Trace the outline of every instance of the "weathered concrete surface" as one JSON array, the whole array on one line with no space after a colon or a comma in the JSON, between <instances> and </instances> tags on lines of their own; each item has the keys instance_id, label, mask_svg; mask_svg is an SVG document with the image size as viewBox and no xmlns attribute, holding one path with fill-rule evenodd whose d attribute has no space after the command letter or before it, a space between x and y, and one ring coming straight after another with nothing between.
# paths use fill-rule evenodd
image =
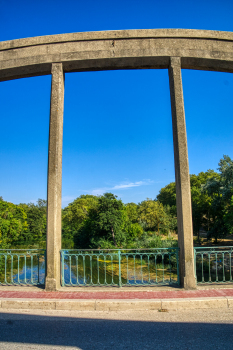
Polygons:
<instances>
[{"instance_id":1,"label":"weathered concrete surface","mask_svg":"<svg viewBox=\"0 0 233 350\"><path fill-rule=\"evenodd\" d=\"M233 309L232 301L232 297L207 297L205 298L186 298L164 299L143 299L139 300L115 299L102 300L96 299L91 300L89 299L77 299L75 300L59 299L2 299L1 302L0 310L28 309L45 310L68 310L91 311L127 311L132 310L136 311L151 310L164 311L192 309Z\"/></svg>"},{"instance_id":2,"label":"weathered concrete surface","mask_svg":"<svg viewBox=\"0 0 233 350\"><path fill-rule=\"evenodd\" d=\"M62 151L63 129L64 90L64 77L62 63L54 63L52 66L52 80L51 95L50 118L49 145L48 170L47 209L47 238L46 261L46 277L45 286L47 291L56 291L60 286L60 261L61 239L61 199L62 177Z\"/></svg>"},{"instance_id":3,"label":"weathered concrete surface","mask_svg":"<svg viewBox=\"0 0 233 350\"><path fill-rule=\"evenodd\" d=\"M216 298L217 297L213 297L211 298L197 298L177 299L165 299L161 300L162 305L161 306L162 309L167 309L169 310L174 309L178 310L185 309L197 309L208 308L212 309L219 308L228 308L228 300L226 297L222 297Z\"/></svg>"},{"instance_id":4,"label":"weathered concrete surface","mask_svg":"<svg viewBox=\"0 0 233 350\"><path fill-rule=\"evenodd\" d=\"M4 299L6 300L2 300L1 307L3 309L43 309L47 310L56 309L56 301L52 300L44 300L22 299L18 300L14 299Z\"/></svg>"},{"instance_id":5,"label":"weathered concrete surface","mask_svg":"<svg viewBox=\"0 0 233 350\"><path fill-rule=\"evenodd\" d=\"M100 311L114 311L135 310L139 310L137 311L144 310L157 310L161 309L161 300L96 300L95 306L95 310Z\"/></svg>"},{"instance_id":6,"label":"weathered concrete surface","mask_svg":"<svg viewBox=\"0 0 233 350\"><path fill-rule=\"evenodd\" d=\"M23 77L50 74L51 70L51 64L55 62L62 62L65 72L92 70L150 68L169 68L169 57L181 57L181 64L182 68L210 70L233 72L233 33L229 32L194 30L172 29L153 29L149 30L132 30L80 33L64 34L13 40L0 43L0 80L8 80Z\"/></svg>"},{"instance_id":7,"label":"weathered concrete surface","mask_svg":"<svg viewBox=\"0 0 233 350\"><path fill-rule=\"evenodd\" d=\"M180 278L181 286L187 289L196 289L196 282L194 272L193 234L192 225L192 218L191 199L190 184L188 159L187 140L185 119L181 70L181 61L179 57L171 57L169 71L170 92L171 98L172 119L173 131L174 156L175 162L176 194L177 211L178 231L178 243L180 250Z\"/></svg>"},{"instance_id":8,"label":"weathered concrete surface","mask_svg":"<svg viewBox=\"0 0 233 350\"><path fill-rule=\"evenodd\" d=\"M228 306L229 308L233 308L233 297L229 297L227 298L228 300Z\"/></svg>"},{"instance_id":9,"label":"weathered concrete surface","mask_svg":"<svg viewBox=\"0 0 233 350\"><path fill-rule=\"evenodd\" d=\"M92 311L96 310L96 300L56 300L56 309L59 310L85 310Z\"/></svg>"}]
</instances>

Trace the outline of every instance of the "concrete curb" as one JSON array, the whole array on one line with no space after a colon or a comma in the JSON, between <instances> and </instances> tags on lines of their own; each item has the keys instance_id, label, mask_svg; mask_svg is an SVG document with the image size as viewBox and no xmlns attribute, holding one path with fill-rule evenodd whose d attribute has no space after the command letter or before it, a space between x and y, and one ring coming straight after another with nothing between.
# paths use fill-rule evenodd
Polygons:
<instances>
[{"instance_id":1,"label":"concrete curb","mask_svg":"<svg viewBox=\"0 0 233 350\"><path fill-rule=\"evenodd\" d=\"M233 308L233 297L207 297L205 298L193 298L159 299L149 299L134 300L130 299L120 300L115 299L111 300L96 300L84 299L80 300L50 299L12 299L0 299L0 309L8 310L15 309L61 310L98 311L120 311L135 310L139 311L146 310L163 310L161 311L192 309L200 309Z\"/></svg>"}]
</instances>

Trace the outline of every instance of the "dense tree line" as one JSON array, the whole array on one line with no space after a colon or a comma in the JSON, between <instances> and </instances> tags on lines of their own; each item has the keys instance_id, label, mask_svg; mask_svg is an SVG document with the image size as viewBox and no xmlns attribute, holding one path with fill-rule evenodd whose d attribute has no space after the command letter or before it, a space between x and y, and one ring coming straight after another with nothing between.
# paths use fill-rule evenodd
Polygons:
<instances>
[{"instance_id":1,"label":"dense tree line","mask_svg":"<svg viewBox=\"0 0 233 350\"><path fill-rule=\"evenodd\" d=\"M36 244L41 247L46 247L46 237L47 213L46 201L41 199L38 200L36 204L31 203L27 204L22 204L16 205L12 203L4 201L2 197L0 197L0 244L1 248L6 248L22 246L28 248L32 245Z\"/></svg>"},{"instance_id":2,"label":"dense tree line","mask_svg":"<svg viewBox=\"0 0 233 350\"><path fill-rule=\"evenodd\" d=\"M151 247L155 245L162 244L160 234L167 235L176 229L176 219L171 215L169 205L164 206L157 201L148 199L138 204L132 203L125 204L112 193L106 193L102 196L82 195L73 202L68 205L63 211L63 243L74 242L74 247L87 248L111 248L122 247L126 248Z\"/></svg>"},{"instance_id":3,"label":"dense tree line","mask_svg":"<svg viewBox=\"0 0 233 350\"><path fill-rule=\"evenodd\" d=\"M160 190L155 200L147 199L138 204L132 203L125 204L112 193L106 193L102 196L82 195L75 200L62 210L62 239L64 248L114 248L119 247L123 248L158 247L174 244L169 238L162 241L161 237L170 237L169 233L177 231L176 204L176 192L175 183L172 182ZM227 234L233 234L233 162L230 157L224 156L219 163L218 173L211 170L190 176L193 220L193 232L199 238L200 230L205 230L208 234L208 238L214 237L215 241ZM46 201L39 199L36 204L29 203L16 205L5 201L0 196L0 244L1 248L17 247L22 246L29 247L35 244L39 247L45 247L46 237Z\"/></svg>"},{"instance_id":4,"label":"dense tree line","mask_svg":"<svg viewBox=\"0 0 233 350\"><path fill-rule=\"evenodd\" d=\"M191 194L193 223L193 231L200 242L200 231L201 229L207 232L207 238L214 238L216 243L218 238L222 238L228 234L233 234L233 162L230 157L225 155L219 162L218 173L211 170L197 174L199 175L190 175ZM176 198L175 183L171 183L160 190L157 200L161 202L164 205L170 205L174 214L176 211Z\"/></svg>"},{"instance_id":5,"label":"dense tree line","mask_svg":"<svg viewBox=\"0 0 233 350\"><path fill-rule=\"evenodd\" d=\"M125 204L112 193L106 193L102 196L82 195L75 200L62 210L62 240L64 248L107 248L126 247L130 248L162 246L161 234L166 236L171 232L176 230L176 218L172 216L169 205L163 205L157 201L148 199L138 204L132 203ZM46 246L46 201L38 199L37 204L21 204L17 205L4 201L1 197L0 204L0 244L2 248L19 247L31 247L35 245L42 248Z\"/></svg>"}]
</instances>

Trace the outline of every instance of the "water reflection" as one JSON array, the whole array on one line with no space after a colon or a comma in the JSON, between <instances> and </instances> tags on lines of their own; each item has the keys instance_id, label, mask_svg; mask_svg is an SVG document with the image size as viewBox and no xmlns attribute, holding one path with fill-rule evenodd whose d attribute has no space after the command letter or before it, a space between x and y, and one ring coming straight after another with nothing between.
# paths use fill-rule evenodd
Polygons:
<instances>
[{"instance_id":1,"label":"water reflection","mask_svg":"<svg viewBox=\"0 0 233 350\"><path fill-rule=\"evenodd\" d=\"M7 285L43 285L45 281L45 258L44 251L30 251L10 250L5 252L1 251L0 258L0 284Z\"/></svg>"},{"instance_id":2,"label":"water reflection","mask_svg":"<svg viewBox=\"0 0 233 350\"><path fill-rule=\"evenodd\" d=\"M178 282L176 261L172 262L171 256L167 255L162 255L151 253L146 254L142 253L121 253L120 255L112 253L89 253L85 254L79 253L71 253L64 251L63 256L64 266L62 273L63 278L62 285L72 286L93 285L120 285L136 285L177 284Z\"/></svg>"},{"instance_id":3,"label":"water reflection","mask_svg":"<svg viewBox=\"0 0 233 350\"><path fill-rule=\"evenodd\" d=\"M21 268L17 274L13 275L13 282L16 284L42 284L42 286L45 282L45 261L43 260L41 261L40 261L39 265L31 267L30 263L28 263L22 268Z\"/></svg>"},{"instance_id":4,"label":"water reflection","mask_svg":"<svg viewBox=\"0 0 233 350\"><path fill-rule=\"evenodd\" d=\"M98 285L110 285L114 286L133 285L177 284L178 282L176 259L171 253L158 254L146 253L122 253L119 255L114 253L78 254L70 254L66 251L64 251L63 267L61 273L62 281L62 285L73 286ZM0 284L19 285L43 285L45 282L45 252L15 252L11 251L0 255Z\"/></svg>"}]
</instances>

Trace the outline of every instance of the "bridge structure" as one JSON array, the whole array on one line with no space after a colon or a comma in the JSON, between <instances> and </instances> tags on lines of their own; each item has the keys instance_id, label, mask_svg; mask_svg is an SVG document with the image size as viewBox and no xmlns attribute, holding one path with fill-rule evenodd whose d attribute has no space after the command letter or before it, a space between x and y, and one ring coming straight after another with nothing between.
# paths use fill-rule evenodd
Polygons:
<instances>
[{"instance_id":1,"label":"bridge structure","mask_svg":"<svg viewBox=\"0 0 233 350\"><path fill-rule=\"evenodd\" d=\"M152 29L150 30L131 30L73 33L20 39L0 42L0 81L52 74L48 160L47 199L47 238L46 261L46 275L45 286L48 291L58 290L60 286L61 214L62 161L63 117L64 95L64 73L73 72L130 69L168 69L170 86L173 134L175 172L178 228L178 237L180 269L180 280L181 286L187 289L196 289L196 283L194 267L192 216L187 141L182 84L181 69L190 69L228 72L233 73L233 32L173 29Z\"/></svg>"}]
</instances>

